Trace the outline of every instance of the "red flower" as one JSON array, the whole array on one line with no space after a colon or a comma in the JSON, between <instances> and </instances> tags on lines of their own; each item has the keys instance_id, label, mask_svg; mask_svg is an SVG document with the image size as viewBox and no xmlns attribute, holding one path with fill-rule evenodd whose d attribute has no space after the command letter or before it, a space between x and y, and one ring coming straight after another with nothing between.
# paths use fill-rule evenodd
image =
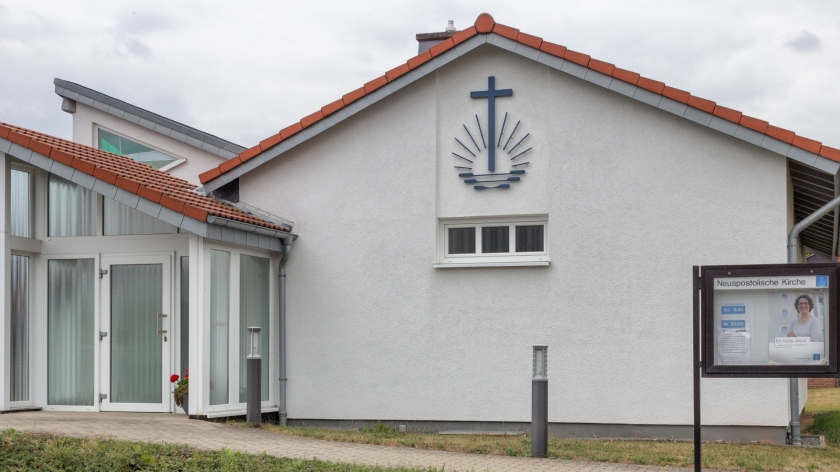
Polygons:
<instances>
[{"instance_id":1,"label":"red flower","mask_svg":"<svg viewBox=\"0 0 840 472\"><path fill-rule=\"evenodd\" d=\"M170 378L170 382L173 383L179 380L179 375L177 374L173 374Z\"/></svg>"}]
</instances>

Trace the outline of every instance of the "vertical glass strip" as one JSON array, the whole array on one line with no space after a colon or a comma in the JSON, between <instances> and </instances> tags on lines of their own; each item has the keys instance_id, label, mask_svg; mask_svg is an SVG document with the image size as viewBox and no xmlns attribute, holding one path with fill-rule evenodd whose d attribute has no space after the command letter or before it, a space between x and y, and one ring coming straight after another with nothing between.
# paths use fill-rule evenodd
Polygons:
<instances>
[{"instance_id":1,"label":"vertical glass strip","mask_svg":"<svg viewBox=\"0 0 840 472\"><path fill-rule=\"evenodd\" d=\"M10 401L15 402L29 401L29 257L17 255L11 255L11 362L11 394Z\"/></svg>"},{"instance_id":2,"label":"vertical glass strip","mask_svg":"<svg viewBox=\"0 0 840 472\"><path fill-rule=\"evenodd\" d=\"M92 406L94 401L94 343L95 339L94 322L94 286L95 280L93 259L68 259L64 260L49 260L48 265L48 303L47 324L48 336L47 347L48 405L83 405Z\"/></svg>"},{"instance_id":3,"label":"vertical glass strip","mask_svg":"<svg viewBox=\"0 0 840 472\"><path fill-rule=\"evenodd\" d=\"M89 236L96 235L96 210L97 198L95 192L77 185L53 174L49 175L48 220L48 233L50 237L81 236Z\"/></svg>"},{"instance_id":4,"label":"vertical glass strip","mask_svg":"<svg viewBox=\"0 0 840 472\"><path fill-rule=\"evenodd\" d=\"M180 260L180 357L180 374L182 378L188 376L189 362L189 268L189 257L181 257Z\"/></svg>"},{"instance_id":5,"label":"vertical glass strip","mask_svg":"<svg viewBox=\"0 0 840 472\"><path fill-rule=\"evenodd\" d=\"M170 234L174 232L174 226L107 197L104 200L104 235L108 236L116 235Z\"/></svg>"},{"instance_id":6,"label":"vertical glass strip","mask_svg":"<svg viewBox=\"0 0 840 472\"><path fill-rule=\"evenodd\" d=\"M31 175L27 172L11 169L11 175L10 190L11 194L10 203L10 232L12 236L28 238L32 238L31 209L30 199L31 197Z\"/></svg>"},{"instance_id":7,"label":"vertical glass strip","mask_svg":"<svg viewBox=\"0 0 840 472\"><path fill-rule=\"evenodd\" d=\"M210 405L229 404L229 318L230 296L230 252L211 250L210 279L210 394Z\"/></svg>"},{"instance_id":8,"label":"vertical glass strip","mask_svg":"<svg viewBox=\"0 0 840 472\"><path fill-rule=\"evenodd\" d=\"M267 402L269 393L269 348L270 344L269 329L269 316L270 312L269 297L270 282L269 271L269 259L241 254L240 259L240 388L239 402L247 402L246 392L247 380L248 331L247 327L256 326L262 328L260 342L261 350L261 399Z\"/></svg>"},{"instance_id":9,"label":"vertical glass strip","mask_svg":"<svg viewBox=\"0 0 840 472\"><path fill-rule=\"evenodd\" d=\"M163 286L162 264L137 264L133 265L111 265L111 292L110 373L110 403L142 403L157 404L162 402L162 384L164 380L162 365L163 334L159 334L159 326L165 322L157 316L163 312L162 290Z\"/></svg>"}]
</instances>

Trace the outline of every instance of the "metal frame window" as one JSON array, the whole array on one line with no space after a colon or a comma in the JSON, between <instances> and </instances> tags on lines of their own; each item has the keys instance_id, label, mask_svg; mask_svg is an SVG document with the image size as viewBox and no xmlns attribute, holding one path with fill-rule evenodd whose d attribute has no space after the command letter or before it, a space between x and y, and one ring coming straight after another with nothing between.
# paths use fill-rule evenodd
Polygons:
<instances>
[{"instance_id":1,"label":"metal frame window","mask_svg":"<svg viewBox=\"0 0 840 472\"><path fill-rule=\"evenodd\" d=\"M103 150L128 157L134 160L148 165L162 171L168 171L186 161L186 159L172 155L171 153L141 142L135 138L131 138L122 134L97 125L94 129L94 137L97 148Z\"/></svg>"},{"instance_id":2,"label":"metal frame window","mask_svg":"<svg viewBox=\"0 0 840 472\"><path fill-rule=\"evenodd\" d=\"M438 228L438 257L434 266L438 268L452 267L548 265L550 261L548 249L548 219L544 216L488 218L439 220Z\"/></svg>"}]
</instances>

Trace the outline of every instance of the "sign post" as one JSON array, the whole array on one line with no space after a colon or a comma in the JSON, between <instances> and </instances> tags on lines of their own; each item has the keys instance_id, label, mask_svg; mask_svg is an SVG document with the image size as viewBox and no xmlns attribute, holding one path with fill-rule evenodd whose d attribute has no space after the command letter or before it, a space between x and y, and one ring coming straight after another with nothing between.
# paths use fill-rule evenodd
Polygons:
<instances>
[{"instance_id":1,"label":"sign post","mask_svg":"<svg viewBox=\"0 0 840 472\"><path fill-rule=\"evenodd\" d=\"M693 271L694 301L694 333L695 469L700 472L700 377L763 378L838 377L838 276L840 265L833 263L817 264L719 266L695 267Z\"/></svg>"}]
</instances>

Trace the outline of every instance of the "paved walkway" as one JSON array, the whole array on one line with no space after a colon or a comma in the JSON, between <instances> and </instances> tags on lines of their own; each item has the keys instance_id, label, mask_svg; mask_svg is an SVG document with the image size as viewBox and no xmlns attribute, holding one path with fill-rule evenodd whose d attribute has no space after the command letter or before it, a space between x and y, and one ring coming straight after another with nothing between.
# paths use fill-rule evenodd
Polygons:
<instances>
[{"instance_id":1,"label":"paved walkway","mask_svg":"<svg viewBox=\"0 0 840 472\"><path fill-rule=\"evenodd\" d=\"M372 465L385 467L406 466L444 468L448 471L554 471L573 472L634 471L656 472L689 470L683 469L588 462L565 461L553 459L540 459L435 451L419 449L334 442L278 434L260 430L227 426L219 423L186 419L183 415L131 413L20 412L0 415L0 430L11 428L23 431L55 432L74 437L100 436L124 440L185 444L204 449L227 449L256 454L266 453L273 456Z\"/></svg>"}]
</instances>

